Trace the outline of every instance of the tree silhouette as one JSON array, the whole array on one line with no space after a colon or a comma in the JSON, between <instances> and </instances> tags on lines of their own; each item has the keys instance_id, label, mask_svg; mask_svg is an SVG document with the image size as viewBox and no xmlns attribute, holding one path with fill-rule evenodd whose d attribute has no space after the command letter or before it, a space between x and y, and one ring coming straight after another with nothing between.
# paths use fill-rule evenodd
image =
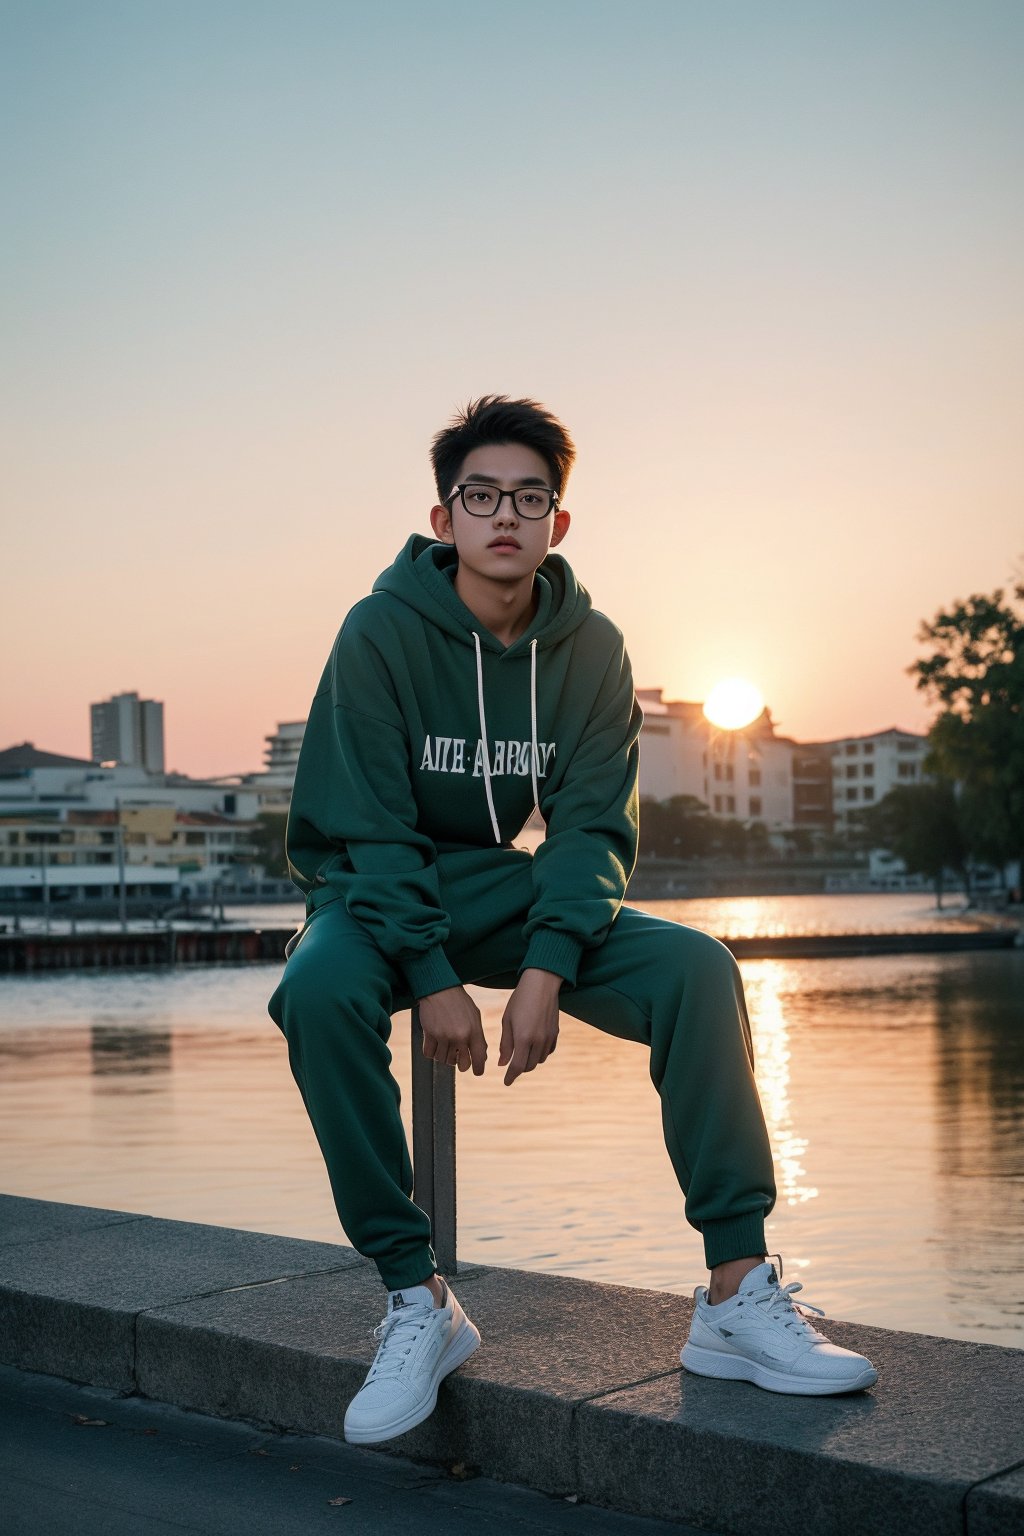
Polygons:
<instances>
[{"instance_id":1,"label":"tree silhouette","mask_svg":"<svg viewBox=\"0 0 1024 1536\"><path fill-rule=\"evenodd\" d=\"M917 678L916 686L942 707L929 732L924 770L956 783L959 822L970 853L1002 869L1008 859L1024 859L1024 617L999 588L992 595L974 594L921 625L917 639L933 647L933 653L905 669ZM1024 604L1024 582L1014 586L1016 605Z\"/></svg>"}]
</instances>

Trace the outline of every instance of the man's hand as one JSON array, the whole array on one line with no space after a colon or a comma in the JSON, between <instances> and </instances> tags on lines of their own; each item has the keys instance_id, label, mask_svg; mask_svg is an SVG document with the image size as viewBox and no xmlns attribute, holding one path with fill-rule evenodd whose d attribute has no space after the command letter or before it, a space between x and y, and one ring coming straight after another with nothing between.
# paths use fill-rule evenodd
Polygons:
<instances>
[{"instance_id":1,"label":"man's hand","mask_svg":"<svg viewBox=\"0 0 1024 1536\"><path fill-rule=\"evenodd\" d=\"M483 1075L487 1051L487 1043L483 1032L480 1012L463 987L456 986L429 995L419 1000L419 1013L423 1039L423 1055L438 1063L456 1066L463 1072L471 1066L475 1075Z\"/></svg>"},{"instance_id":2,"label":"man's hand","mask_svg":"<svg viewBox=\"0 0 1024 1536\"><path fill-rule=\"evenodd\" d=\"M555 973L534 968L524 970L503 1015L499 1065L510 1063L503 1082L508 1087L522 1072L531 1071L556 1049L559 1024L558 996L563 978Z\"/></svg>"}]
</instances>

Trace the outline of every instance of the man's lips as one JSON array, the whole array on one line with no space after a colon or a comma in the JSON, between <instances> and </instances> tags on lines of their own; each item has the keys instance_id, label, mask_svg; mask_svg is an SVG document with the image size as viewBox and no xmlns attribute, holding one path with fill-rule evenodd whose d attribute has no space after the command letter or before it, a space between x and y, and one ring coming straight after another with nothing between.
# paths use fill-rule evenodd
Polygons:
<instances>
[{"instance_id":1,"label":"man's lips","mask_svg":"<svg viewBox=\"0 0 1024 1536\"><path fill-rule=\"evenodd\" d=\"M505 537L494 540L487 547L492 549L509 548L519 549L521 547L516 540L510 537Z\"/></svg>"}]
</instances>

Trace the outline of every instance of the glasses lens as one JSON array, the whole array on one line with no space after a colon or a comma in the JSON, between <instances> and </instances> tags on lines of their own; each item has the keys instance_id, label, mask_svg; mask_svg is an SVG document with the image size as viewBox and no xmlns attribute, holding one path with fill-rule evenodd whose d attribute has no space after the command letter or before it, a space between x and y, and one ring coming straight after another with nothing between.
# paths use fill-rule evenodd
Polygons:
<instances>
[{"instance_id":1,"label":"glasses lens","mask_svg":"<svg viewBox=\"0 0 1024 1536\"><path fill-rule=\"evenodd\" d=\"M499 493L497 488L481 484L468 484L463 489L461 494L464 507L470 514L484 517L493 515L499 500Z\"/></svg>"},{"instance_id":2,"label":"glasses lens","mask_svg":"<svg viewBox=\"0 0 1024 1536\"><path fill-rule=\"evenodd\" d=\"M553 498L551 491L542 488L524 487L515 492L515 505L517 513L524 518L541 518L546 516L551 509Z\"/></svg>"}]
</instances>

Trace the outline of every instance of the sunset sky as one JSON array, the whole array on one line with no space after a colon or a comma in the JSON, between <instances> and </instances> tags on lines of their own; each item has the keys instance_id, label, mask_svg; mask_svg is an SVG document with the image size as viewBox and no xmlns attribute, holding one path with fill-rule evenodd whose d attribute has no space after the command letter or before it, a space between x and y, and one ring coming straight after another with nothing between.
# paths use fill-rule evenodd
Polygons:
<instances>
[{"instance_id":1,"label":"sunset sky","mask_svg":"<svg viewBox=\"0 0 1024 1536\"><path fill-rule=\"evenodd\" d=\"M637 684L700 700L726 675L758 685L780 731L804 741L889 727L925 730L932 714L908 675L919 622L956 598L1024 580L1024 89L1024 4L647 0L375 0L4 0L0 7L4 427L0 740L88 756L90 702L127 689L165 701L168 766L196 774L253 770L277 721L303 718L340 621L414 529L429 532L429 438L459 404L485 391L537 396L568 423L580 453L565 501L575 520L562 549L595 600L625 631Z\"/></svg>"}]
</instances>

